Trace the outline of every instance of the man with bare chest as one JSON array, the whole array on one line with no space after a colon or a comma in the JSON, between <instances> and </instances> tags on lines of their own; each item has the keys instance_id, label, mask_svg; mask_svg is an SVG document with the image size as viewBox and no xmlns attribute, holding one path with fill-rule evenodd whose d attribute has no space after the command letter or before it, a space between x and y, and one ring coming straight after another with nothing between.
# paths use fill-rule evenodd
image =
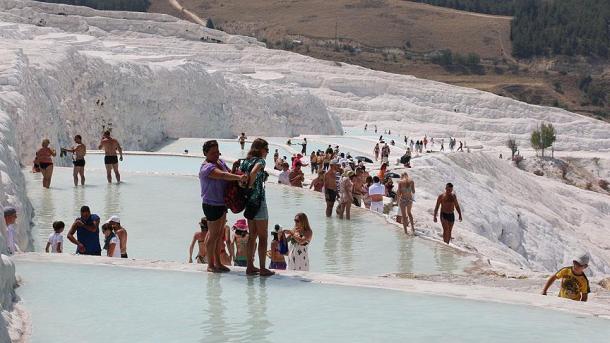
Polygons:
<instances>
[{"instance_id":1,"label":"man with bare chest","mask_svg":"<svg viewBox=\"0 0 610 343\"><path fill-rule=\"evenodd\" d=\"M74 138L75 145L70 149L62 149L63 151L73 153L73 163L74 167L73 171L74 185L76 186L78 185L79 177L80 176L81 185L85 186L85 179L84 172L85 164L86 146L82 143L82 139L81 135L76 135Z\"/></svg>"},{"instance_id":2,"label":"man with bare chest","mask_svg":"<svg viewBox=\"0 0 610 343\"><path fill-rule=\"evenodd\" d=\"M438 196L434 212L434 222L437 222L437 215L440 206L441 212L440 216L441 220L441 224L443 228L443 239L445 243L450 244L452 230L455 220L454 210L457 210L460 223L462 220L462 213L456 196L453 192L453 186L450 182L446 184L445 192Z\"/></svg>"},{"instance_id":3,"label":"man with bare chest","mask_svg":"<svg viewBox=\"0 0 610 343\"><path fill-rule=\"evenodd\" d=\"M326 205L326 217L331 217L333 208L337 197L337 185L335 173L336 173L337 163L336 161L332 161L330 165L330 169L325 173L324 178L324 184Z\"/></svg>"},{"instance_id":4,"label":"man with bare chest","mask_svg":"<svg viewBox=\"0 0 610 343\"><path fill-rule=\"evenodd\" d=\"M118 168L118 164L119 160L123 162L123 154L122 149L118 141L111 137L111 133L108 130L104 132L98 149L103 149L105 154L105 159L104 157L106 172L107 170L107 179L108 183L112 183L112 177L111 173L113 169L117 180L117 183L120 183L120 174ZM120 157L117 159L117 150Z\"/></svg>"}]
</instances>

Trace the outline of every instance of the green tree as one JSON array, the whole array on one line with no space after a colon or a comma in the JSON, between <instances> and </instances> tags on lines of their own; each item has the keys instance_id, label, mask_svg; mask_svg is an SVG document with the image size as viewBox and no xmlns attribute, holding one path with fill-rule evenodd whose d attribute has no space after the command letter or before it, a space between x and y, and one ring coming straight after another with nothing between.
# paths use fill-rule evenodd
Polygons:
<instances>
[{"instance_id":1,"label":"green tree","mask_svg":"<svg viewBox=\"0 0 610 343\"><path fill-rule=\"evenodd\" d=\"M541 146L541 135L539 130L537 129L532 132L530 139L531 146L535 149L537 155L538 150L540 150Z\"/></svg>"},{"instance_id":2,"label":"green tree","mask_svg":"<svg viewBox=\"0 0 610 343\"><path fill-rule=\"evenodd\" d=\"M531 135L530 141L532 146L536 151L541 150L542 157L544 157L544 150L552 146L556 139L556 133L554 128L551 123L542 123L539 129L534 130Z\"/></svg>"}]
</instances>

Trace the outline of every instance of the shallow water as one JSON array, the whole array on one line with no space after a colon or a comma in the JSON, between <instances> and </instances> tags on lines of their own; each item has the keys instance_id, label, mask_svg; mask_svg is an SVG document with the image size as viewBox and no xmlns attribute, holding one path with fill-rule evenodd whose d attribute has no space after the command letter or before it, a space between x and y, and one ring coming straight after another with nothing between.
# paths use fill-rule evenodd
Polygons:
<instances>
[{"instance_id":1,"label":"shallow water","mask_svg":"<svg viewBox=\"0 0 610 343\"><path fill-rule=\"evenodd\" d=\"M610 335L610 324L607 320L573 315L531 307L482 302L385 290L311 283L296 277L248 278L235 274L213 275L205 273L158 271L115 267L17 262L17 272L26 281L16 290L33 321L32 342L85 342L89 343L116 342L380 342L604 342Z\"/></svg>"},{"instance_id":2,"label":"shallow water","mask_svg":"<svg viewBox=\"0 0 610 343\"><path fill-rule=\"evenodd\" d=\"M186 261L188 248L193 234L198 228L197 223L202 215L199 193L199 180L194 176L156 175L123 172L123 184L106 184L105 173L100 170L87 171L87 187L73 187L71 169L65 168L56 168L51 190L45 190L40 185L41 174L26 173L28 195L36 212L33 231L36 251L42 251L49 235L52 231L51 225L54 220L63 220L66 224L65 237L81 206L87 205L104 220L113 215L119 215L129 234L128 247L129 256L133 258L159 259L175 261ZM307 214L314 232L314 238L310 247L311 271L348 275L376 275L394 272L436 273L441 272L460 273L472 258L455 255L455 251L442 245L419 239L408 238L395 226L389 224L383 219L364 210L354 210L352 221L339 220L334 216L328 220L324 215L325 204L321 193L314 193L274 184L267 184L267 195L270 218L270 230L275 223L284 226L292 225L294 216L300 210ZM128 161L135 166L152 162L156 165L162 165L167 157L141 156L129 156ZM65 253L75 252L75 246L66 240ZM228 222L231 226L238 217L230 213Z\"/></svg>"},{"instance_id":3,"label":"shallow water","mask_svg":"<svg viewBox=\"0 0 610 343\"><path fill-rule=\"evenodd\" d=\"M208 139L190 138L179 138L181 139L174 140L157 150L156 152L174 153L183 153L185 149L189 149L189 153L202 154L202 144ZM221 140L219 143L220 152L228 158L236 159L245 158L249 150L251 143L246 141L243 151L237 140L231 141ZM278 149L280 156L286 156L289 158L293 153L283 147L275 145L270 145L270 151L266 159L267 164L273 169L273 157L275 149ZM293 146L293 149L300 151L302 146Z\"/></svg>"}]
</instances>

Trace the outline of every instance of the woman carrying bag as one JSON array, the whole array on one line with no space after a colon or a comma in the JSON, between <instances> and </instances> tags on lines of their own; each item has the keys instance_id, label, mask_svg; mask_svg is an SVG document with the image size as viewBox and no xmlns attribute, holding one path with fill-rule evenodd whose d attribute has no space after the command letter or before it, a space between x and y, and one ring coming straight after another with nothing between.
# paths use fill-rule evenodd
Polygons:
<instances>
[{"instance_id":1,"label":"woman carrying bag","mask_svg":"<svg viewBox=\"0 0 610 343\"><path fill-rule=\"evenodd\" d=\"M268 213L265 195L265 188L264 184L268 175L265 171L265 159L269 151L268 143L262 139L258 138L253 141L249 152L240 169L244 174L248 175L248 184L249 194L244 213L244 217L248 219L249 234L247 263L246 274L251 275L260 274L260 276L270 276L276 274L265 267L266 255L268 243ZM258 241L259 269L254 266L255 247L257 246L257 237Z\"/></svg>"}]
</instances>

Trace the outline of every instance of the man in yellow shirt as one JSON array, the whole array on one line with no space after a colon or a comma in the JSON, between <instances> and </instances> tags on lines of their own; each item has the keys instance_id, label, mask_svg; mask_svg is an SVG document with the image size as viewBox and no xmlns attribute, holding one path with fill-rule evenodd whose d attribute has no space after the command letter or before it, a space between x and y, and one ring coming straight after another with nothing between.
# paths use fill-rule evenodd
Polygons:
<instances>
[{"instance_id":1,"label":"man in yellow shirt","mask_svg":"<svg viewBox=\"0 0 610 343\"><path fill-rule=\"evenodd\" d=\"M543 289L542 294L546 296L548 288L558 279L561 279L561 288L559 293L559 297L571 299L577 301L587 301L590 290L589 283L584 271L588 267L589 257L586 253L573 261L573 266L563 268L549 278Z\"/></svg>"}]
</instances>

